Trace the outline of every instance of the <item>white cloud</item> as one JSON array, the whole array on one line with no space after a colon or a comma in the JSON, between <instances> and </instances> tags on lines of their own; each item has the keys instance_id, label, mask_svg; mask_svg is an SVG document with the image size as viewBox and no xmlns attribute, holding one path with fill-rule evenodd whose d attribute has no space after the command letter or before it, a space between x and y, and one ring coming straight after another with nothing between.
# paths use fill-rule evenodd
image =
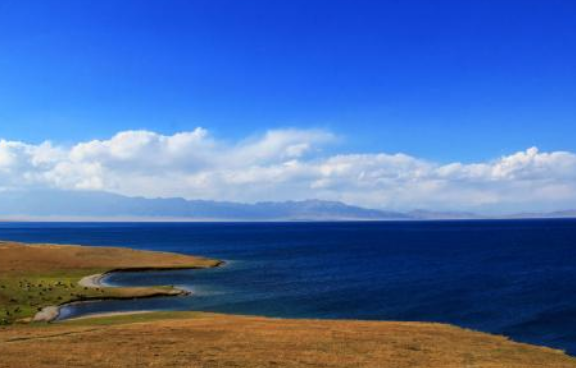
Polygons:
<instances>
[{"instance_id":1,"label":"white cloud","mask_svg":"<svg viewBox=\"0 0 576 368\"><path fill-rule=\"evenodd\" d=\"M0 140L0 189L45 187L78 190L102 190L129 195L196 198L241 201L281 200L314 198L334 200L375 208L405 209L422 208L441 209L528 210L576 207L576 154L569 152L540 152L535 147L491 161L468 164L457 162L441 164L403 154L344 154L327 156L322 153L322 148L336 139L332 133L320 130L277 130L232 143L214 138L204 128L167 136L147 131L128 131L119 133L110 139L81 142L71 147L55 146L48 142L38 145L12 141Z\"/></svg>"}]
</instances>

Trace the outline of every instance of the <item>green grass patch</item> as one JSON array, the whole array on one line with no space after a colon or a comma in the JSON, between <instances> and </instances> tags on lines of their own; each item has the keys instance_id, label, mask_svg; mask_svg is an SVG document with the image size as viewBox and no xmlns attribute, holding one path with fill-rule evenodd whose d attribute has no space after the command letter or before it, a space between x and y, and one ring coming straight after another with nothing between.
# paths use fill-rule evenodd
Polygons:
<instances>
[{"instance_id":1,"label":"green grass patch","mask_svg":"<svg viewBox=\"0 0 576 368\"><path fill-rule=\"evenodd\" d=\"M199 318L206 314L202 312L164 311L162 312L152 312L129 314L110 316L95 316L91 318L85 318L60 322L60 324L85 326L102 325L111 325L135 323L149 322L154 321L172 319L184 319Z\"/></svg>"},{"instance_id":2,"label":"green grass patch","mask_svg":"<svg viewBox=\"0 0 576 368\"><path fill-rule=\"evenodd\" d=\"M39 275L0 277L0 325L9 325L21 320L32 318L41 309L48 306L56 306L77 301L112 298L144 297L148 294L167 292L174 290L172 286L162 286L147 288L90 288L81 286L77 283L82 277L91 274L102 272L102 270L93 270L89 272L55 273L47 275Z\"/></svg>"}]
</instances>

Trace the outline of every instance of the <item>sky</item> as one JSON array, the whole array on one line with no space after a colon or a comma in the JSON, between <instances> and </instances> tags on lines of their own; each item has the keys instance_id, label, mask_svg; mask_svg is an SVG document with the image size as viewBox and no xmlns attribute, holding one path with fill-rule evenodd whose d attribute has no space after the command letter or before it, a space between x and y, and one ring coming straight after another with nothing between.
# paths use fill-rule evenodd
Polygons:
<instances>
[{"instance_id":1,"label":"sky","mask_svg":"<svg viewBox=\"0 0 576 368\"><path fill-rule=\"evenodd\" d=\"M102 190L132 195L247 201L321 198L376 208L499 211L552 210L576 206L576 2L565 0L401 0L242 0L149 0L2 0L0 8L0 189L47 187L74 190Z\"/></svg>"}]
</instances>

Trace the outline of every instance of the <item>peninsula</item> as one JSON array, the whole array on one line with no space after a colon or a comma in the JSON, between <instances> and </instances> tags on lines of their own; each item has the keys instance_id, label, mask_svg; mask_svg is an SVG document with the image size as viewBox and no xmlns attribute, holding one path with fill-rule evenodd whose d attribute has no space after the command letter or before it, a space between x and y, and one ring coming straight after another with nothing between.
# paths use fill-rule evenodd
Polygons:
<instances>
[{"instance_id":1,"label":"peninsula","mask_svg":"<svg viewBox=\"0 0 576 368\"><path fill-rule=\"evenodd\" d=\"M169 286L114 288L99 287L94 281L107 273L117 271L138 270L199 269L219 266L223 262L204 258L163 252L139 251L127 248L101 247L91 247L68 245L38 244L25 244L9 242L0 242L0 325L12 324L16 322L43 321L49 322L57 317L58 306L73 302L108 299L127 299L182 295L188 292Z\"/></svg>"}]
</instances>

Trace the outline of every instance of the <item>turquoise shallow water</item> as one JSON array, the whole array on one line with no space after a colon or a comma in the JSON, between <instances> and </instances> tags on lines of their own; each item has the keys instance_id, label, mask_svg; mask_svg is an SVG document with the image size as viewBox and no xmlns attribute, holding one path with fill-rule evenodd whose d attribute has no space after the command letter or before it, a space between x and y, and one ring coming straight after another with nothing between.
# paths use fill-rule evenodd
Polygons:
<instances>
[{"instance_id":1,"label":"turquoise shallow water","mask_svg":"<svg viewBox=\"0 0 576 368\"><path fill-rule=\"evenodd\" d=\"M66 307L62 316L67 317L100 312L146 309L175 310L199 310L286 317L331 318L382 320L437 321L509 336L517 340L560 348L576 355L576 220L528 220L521 221L386 222L376 223L294 223L104 224L76 223L43 224L25 223L0 224L0 238L30 242L75 243L89 245L110 245L202 255L227 260L226 266L218 269L197 271L174 271L112 274L105 282L115 285L139 285L172 284L193 290L194 296L143 300L94 302Z\"/></svg>"}]
</instances>

